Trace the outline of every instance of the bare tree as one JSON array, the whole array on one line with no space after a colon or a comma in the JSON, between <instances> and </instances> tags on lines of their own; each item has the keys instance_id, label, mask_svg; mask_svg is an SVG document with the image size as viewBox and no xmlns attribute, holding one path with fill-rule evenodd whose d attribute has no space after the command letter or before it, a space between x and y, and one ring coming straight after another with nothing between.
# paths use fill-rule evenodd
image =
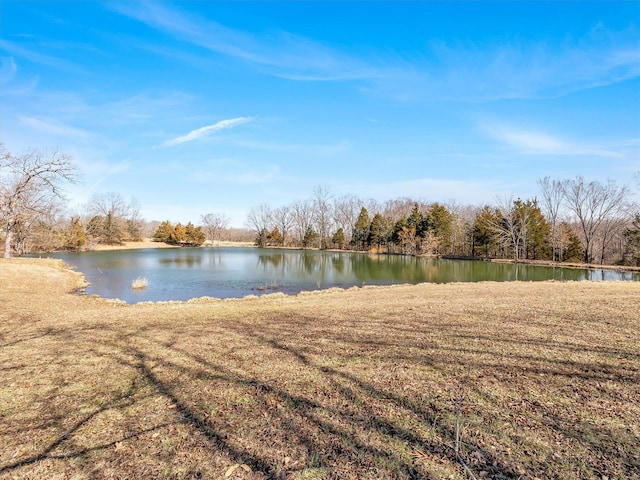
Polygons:
<instances>
[{"instance_id":1,"label":"bare tree","mask_svg":"<svg viewBox=\"0 0 640 480\"><path fill-rule=\"evenodd\" d=\"M287 235L289 232L293 222L292 211L290 206L282 206L275 209L272 213L273 222L275 226L279 230L282 237L282 244L284 245L287 239Z\"/></svg>"},{"instance_id":2,"label":"bare tree","mask_svg":"<svg viewBox=\"0 0 640 480\"><path fill-rule=\"evenodd\" d=\"M118 244L122 242L125 236L129 238L131 237L128 223L129 219L133 223L139 209L137 202L133 201L129 205L119 193L112 192L94 194L88 203L88 211L92 217L88 224L89 234L97 239L99 243L112 244ZM134 230L133 224L131 230Z\"/></svg>"},{"instance_id":3,"label":"bare tree","mask_svg":"<svg viewBox=\"0 0 640 480\"><path fill-rule=\"evenodd\" d=\"M314 222L320 238L320 248L326 248L329 237L329 231L331 227L332 217L332 208L331 197L328 186L315 186L313 194Z\"/></svg>"},{"instance_id":4,"label":"bare tree","mask_svg":"<svg viewBox=\"0 0 640 480\"><path fill-rule=\"evenodd\" d=\"M618 187L612 179L603 184L597 181L586 183L583 177L579 176L574 179L564 180L563 185L566 205L575 216L581 228L584 242L584 262L589 263L593 260L593 241L596 235L604 225L606 220L620 215L625 207L625 200L629 191L627 186Z\"/></svg>"},{"instance_id":5,"label":"bare tree","mask_svg":"<svg viewBox=\"0 0 640 480\"><path fill-rule=\"evenodd\" d=\"M36 215L29 215L24 217L14 230L12 241L12 248L16 255L22 255L35 251L51 251L63 246L62 239L65 233L66 213L62 200L55 198L47 209L43 212Z\"/></svg>"},{"instance_id":6,"label":"bare tree","mask_svg":"<svg viewBox=\"0 0 640 480\"><path fill-rule=\"evenodd\" d=\"M217 240L219 244L222 231L227 228L230 222L230 218L221 213L209 213L201 216L201 221L204 227L206 236L212 243Z\"/></svg>"},{"instance_id":7,"label":"bare tree","mask_svg":"<svg viewBox=\"0 0 640 480\"><path fill-rule=\"evenodd\" d=\"M542 194L542 208L549 222L552 251L552 257L553 261L562 260L559 255L560 237L560 233L558 228L560 211L565 195L565 190L562 181L556 180L551 180L548 175L537 182Z\"/></svg>"},{"instance_id":8,"label":"bare tree","mask_svg":"<svg viewBox=\"0 0 640 480\"><path fill-rule=\"evenodd\" d=\"M445 206L451 214L452 223L451 227L451 247L450 254L457 255L470 254L471 252L465 252L466 245L470 246L472 242L472 235L474 223L478 208L470 205L463 205L453 201L449 201Z\"/></svg>"},{"instance_id":9,"label":"bare tree","mask_svg":"<svg viewBox=\"0 0 640 480\"><path fill-rule=\"evenodd\" d=\"M145 222L143 220L140 216L140 206L139 201L135 198L131 198L131 199L128 205L128 216L126 220L127 226L127 231L130 239L134 241L138 241L142 240L142 232L144 227L143 223Z\"/></svg>"},{"instance_id":10,"label":"bare tree","mask_svg":"<svg viewBox=\"0 0 640 480\"><path fill-rule=\"evenodd\" d=\"M625 238L624 233L632 222L633 215L631 213L631 207L628 211L620 212L617 215L608 217L603 220L599 233L594 240L594 249L597 244L599 251L599 263L603 264L607 263L612 264L617 260L621 260L624 254L624 240Z\"/></svg>"},{"instance_id":11,"label":"bare tree","mask_svg":"<svg viewBox=\"0 0 640 480\"><path fill-rule=\"evenodd\" d=\"M313 221L313 206L310 200L300 200L295 202L291 205L292 219L292 227L296 235L299 245L302 245L305 234L312 225Z\"/></svg>"},{"instance_id":12,"label":"bare tree","mask_svg":"<svg viewBox=\"0 0 640 480\"><path fill-rule=\"evenodd\" d=\"M354 226L362 205L361 199L353 195L346 195L335 199L334 198L333 213L333 221L337 228L341 228L345 236L345 241L347 244L352 240Z\"/></svg>"},{"instance_id":13,"label":"bare tree","mask_svg":"<svg viewBox=\"0 0 640 480\"><path fill-rule=\"evenodd\" d=\"M266 246L268 233L271 229L272 217L272 209L266 204L262 204L257 207L251 209L248 214L246 224L247 227L252 229L257 235L257 239L259 246L263 247Z\"/></svg>"},{"instance_id":14,"label":"bare tree","mask_svg":"<svg viewBox=\"0 0 640 480\"><path fill-rule=\"evenodd\" d=\"M521 258L520 254L526 244L528 233L528 229L532 211L529 207L529 202L525 203L519 199L514 201L512 196L508 197L499 197L497 200L497 210L499 214L492 217L488 220L487 228L496 234L503 244L512 248L514 261L517 263Z\"/></svg>"},{"instance_id":15,"label":"bare tree","mask_svg":"<svg viewBox=\"0 0 640 480\"><path fill-rule=\"evenodd\" d=\"M22 223L28 223L27 219L46 214L54 205L55 199L63 198L62 185L68 182L74 182L77 178L77 170L72 162L71 157L54 149L45 151L30 150L20 155L13 155L6 151L4 146L0 144L0 216L5 232L5 241L4 258L10 258L11 254L13 231Z\"/></svg>"}]
</instances>

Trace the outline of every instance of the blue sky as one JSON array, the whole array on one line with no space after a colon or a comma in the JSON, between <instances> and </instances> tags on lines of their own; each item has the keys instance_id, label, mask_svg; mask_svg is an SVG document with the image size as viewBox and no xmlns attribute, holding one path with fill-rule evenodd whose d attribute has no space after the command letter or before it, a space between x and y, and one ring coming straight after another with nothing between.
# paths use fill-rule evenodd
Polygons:
<instances>
[{"instance_id":1,"label":"blue sky","mask_svg":"<svg viewBox=\"0 0 640 480\"><path fill-rule=\"evenodd\" d=\"M408 196L429 201L483 204L510 193L525 198L537 195L536 180L547 175L559 179L581 175L588 179L610 179L631 184L633 173L640 170L640 2L479 2L246 2L26 1L2 0L0 7L0 139L11 152L54 146L73 156L83 175L82 183L68 190L76 209L95 193L117 192L127 199L135 197L145 219L198 222L202 213L225 212L240 227L249 209L264 202L275 207L311 196L314 185L328 186L333 196L352 194L381 201Z\"/></svg>"}]
</instances>

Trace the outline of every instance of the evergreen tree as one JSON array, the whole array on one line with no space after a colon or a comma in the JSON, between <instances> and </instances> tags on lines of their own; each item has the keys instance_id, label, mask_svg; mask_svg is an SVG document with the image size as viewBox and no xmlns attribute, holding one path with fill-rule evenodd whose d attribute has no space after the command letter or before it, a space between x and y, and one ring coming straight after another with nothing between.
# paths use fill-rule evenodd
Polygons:
<instances>
[{"instance_id":1,"label":"evergreen tree","mask_svg":"<svg viewBox=\"0 0 640 480\"><path fill-rule=\"evenodd\" d=\"M490 250L495 248L497 246L498 242L497 236L491 227L493 224L497 223L499 214L489 206L485 206L476 216L474 223L472 237L473 244L472 255L480 254L489 257Z\"/></svg>"},{"instance_id":2,"label":"evergreen tree","mask_svg":"<svg viewBox=\"0 0 640 480\"><path fill-rule=\"evenodd\" d=\"M402 238L402 233L407 226L407 221L404 217L395 222L391 235L391 241L395 244L400 246Z\"/></svg>"},{"instance_id":3,"label":"evergreen tree","mask_svg":"<svg viewBox=\"0 0 640 480\"><path fill-rule=\"evenodd\" d=\"M572 232L568 232L567 243L565 247L564 256L564 261L569 262L581 262L584 257L584 248L579 238L576 234Z\"/></svg>"},{"instance_id":4,"label":"evergreen tree","mask_svg":"<svg viewBox=\"0 0 640 480\"><path fill-rule=\"evenodd\" d=\"M174 228L169 238L169 243L175 245L180 245L186 242L186 227L179 222Z\"/></svg>"},{"instance_id":5,"label":"evergreen tree","mask_svg":"<svg viewBox=\"0 0 640 480\"><path fill-rule=\"evenodd\" d=\"M158 227L155 232L153 236L153 241L159 242L170 243L171 241L171 237L174 231L174 226L168 221L163 221Z\"/></svg>"},{"instance_id":6,"label":"evergreen tree","mask_svg":"<svg viewBox=\"0 0 640 480\"><path fill-rule=\"evenodd\" d=\"M88 224L86 233L100 244L117 245L122 243L124 235L117 218L109 212L105 215L97 215L91 218Z\"/></svg>"},{"instance_id":7,"label":"evergreen tree","mask_svg":"<svg viewBox=\"0 0 640 480\"><path fill-rule=\"evenodd\" d=\"M142 240L140 229L140 226L138 222L132 219L126 219L126 225L127 233L129 240L138 242Z\"/></svg>"},{"instance_id":8,"label":"evergreen tree","mask_svg":"<svg viewBox=\"0 0 640 480\"><path fill-rule=\"evenodd\" d=\"M205 235L200 226L196 227L190 222L185 226L185 238L184 243L190 246L199 246L203 244L206 239Z\"/></svg>"},{"instance_id":9,"label":"evergreen tree","mask_svg":"<svg viewBox=\"0 0 640 480\"><path fill-rule=\"evenodd\" d=\"M406 220L406 226L410 228L414 228L417 234L428 225L423 223L424 219L422 213L420 212L418 204L414 204L414 205L410 214Z\"/></svg>"},{"instance_id":10,"label":"evergreen tree","mask_svg":"<svg viewBox=\"0 0 640 480\"><path fill-rule=\"evenodd\" d=\"M529 209L529 213L527 225L527 232L525 249L526 259L549 259L552 252L550 242L550 237L551 231L547 221L538 205L536 200L530 200L525 203L525 208Z\"/></svg>"},{"instance_id":11,"label":"evergreen tree","mask_svg":"<svg viewBox=\"0 0 640 480\"><path fill-rule=\"evenodd\" d=\"M376 245L379 249L385 241L385 235L382 214L376 213L370 225L369 229L368 244L371 246Z\"/></svg>"},{"instance_id":12,"label":"evergreen tree","mask_svg":"<svg viewBox=\"0 0 640 480\"><path fill-rule=\"evenodd\" d=\"M109 211L104 218L104 222L103 235L100 243L104 243L110 245L117 245L122 243L123 239L123 233L121 229L117 218Z\"/></svg>"},{"instance_id":13,"label":"evergreen tree","mask_svg":"<svg viewBox=\"0 0 640 480\"><path fill-rule=\"evenodd\" d=\"M78 250L85 246L87 241L85 231L81 222L77 216L71 219L70 225L65 235L65 243L64 248L70 250Z\"/></svg>"},{"instance_id":14,"label":"evergreen tree","mask_svg":"<svg viewBox=\"0 0 640 480\"><path fill-rule=\"evenodd\" d=\"M313 247L317 240L319 236L313 229L311 226L308 226L305 232L305 234L303 238L303 247L308 248Z\"/></svg>"},{"instance_id":15,"label":"evergreen tree","mask_svg":"<svg viewBox=\"0 0 640 480\"><path fill-rule=\"evenodd\" d=\"M274 245L282 245L284 240L282 235L277 227L273 227L275 228L267 235L267 240L269 244Z\"/></svg>"},{"instance_id":16,"label":"evergreen tree","mask_svg":"<svg viewBox=\"0 0 640 480\"><path fill-rule=\"evenodd\" d=\"M367 209L362 207L359 215L354 226L353 233L353 242L356 250L365 250L368 248L368 244L370 225L370 221Z\"/></svg>"},{"instance_id":17,"label":"evergreen tree","mask_svg":"<svg viewBox=\"0 0 640 480\"><path fill-rule=\"evenodd\" d=\"M343 229L339 228L335 233L332 238L331 242L339 248L339 249L343 249L346 241Z\"/></svg>"},{"instance_id":18,"label":"evergreen tree","mask_svg":"<svg viewBox=\"0 0 640 480\"><path fill-rule=\"evenodd\" d=\"M409 254L415 254L420 253L422 246L422 241L425 237L429 228L428 219L424 217L417 203L415 203L410 214L406 220L406 228L402 228L399 233L403 252L409 252Z\"/></svg>"},{"instance_id":19,"label":"evergreen tree","mask_svg":"<svg viewBox=\"0 0 640 480\"><path fill-rule=\"evenodd\" d=\"M435 253L440 254L451 247L451 238L453 230L453 216L445 206L435 203L429 209L427 213L426 218L427 229L426 231L431 232L437 239L436 245L437 245Z\"/></svg>"}]
</instances>

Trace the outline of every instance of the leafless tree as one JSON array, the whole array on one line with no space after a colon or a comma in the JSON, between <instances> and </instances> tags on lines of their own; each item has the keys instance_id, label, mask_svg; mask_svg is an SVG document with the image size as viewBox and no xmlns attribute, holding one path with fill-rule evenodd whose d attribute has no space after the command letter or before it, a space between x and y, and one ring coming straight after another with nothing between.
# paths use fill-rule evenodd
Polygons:
<instances>
[{"instance_id":1,"label":"leafless tree","mask_svg":"<svg viewBox=\"0 0 640 480\"><path fill-rule=\"evenodd\" d=\"M549 223L552 249L552 260L561 260L558 254L559 252L560 233L558 228L560 211L565 195L565 190L562 181L556 180L552 180L548 175L537 182L542 195L542 207L545 215Z\"/></svg>"},{"instance_id":2,"label":"leafless tree","mask_svg":"<svg viewBox=\"0 0 640 480\"><path fill-rule=\"evenodd\" d=\"M96 238L99 243L114 244L121 243L124 239L134 240L138 240L140 236L139 206L135 198L128 202L118 193L114 192L108 192L106 193L98 193L92 196L87 207L89 213L92 218L88 223L89 234Z\"/></svg>"},{"instance_id":3,"label":"leafless tree","mask_svg":"<svg viewBox=\"0 0 640 480\"><path fill-rule=\"evenodd\" d=\"M465 246L471 245L474 222L479 208L469 205L463 205L453 201L449 201L445 206L452 215L451 246L451 254L458 255L471 254L471 251L465 251Z\"/></svg>"},{"instance_id":4,"label":"leafless tree","mask_svg":"<svg viewBox=\"0 0 640 480\"><path fill-rule=\"evenodd\" d=\"M333 221L337 228L341 228L345 236L345 241L347 244L351 241L353 234L353 228L361 208L362 208L362 202L357 196L351 195L346 195L334 199L333 212Z\"/></svg>"},{"instance_id":5,"label":"leafless tree","mask_svg":"<svg viewBox=\"0 0 640 480\"><path fill-rule=\"evenodd\" d=\"M212 243L217 240L219 244L222 231L228 227L230 222L230 218L224 214L220 213L207 213L200 218L204 228L206 236Z\"/></svg>"},{"instance_id":6,"label":"leafless tree","mask_svg":"<svg viewBox=\"0 0 640 480\"><path fill-rule=\"evenodd\" d=\"M604 183L596 181L586 182L582 176L563 181L563 187L566 206L575 216L581 228L584 244L584 262L588 263L593 260L593 240L608 219L619 216L625 208L625 201L629 191L627 186L618 187L612 179Z\"/></svg>"},{"instance_id":7,"label":"leafless tree","mask_svg":"<svg viewBox=\"0 0 640 480\"><path fill-rule=\"evenodd\" d=\"M320 238L320 248L326 248L329 236L329 232L331 227L332 215L332 206L329 188L325 186L315 186L313 193L313 202L314 222Z\"/></svg>"},{"instance_id":8,"label":"leafless tree","mask_svg":"<svg viewBox=\"0 0 640 480\"><path fill-rule=\"evenodd\" d=\"M113 215L115 217L126 217L129 213L129 209L127 204L123 197L119 193L113 192L109 192L107 193L98 193L93 195L90 200L88 205L88 209L91 214L96 215L105 216L109 214Z\"/></svg>"},{"instance_id":9,"label":"leafless tree","mask_svg":"<svg viewBox=\"0 0 640 480\"><path fill-rule=\"evenodd\" d=\"M607 263L612 264L617 260L621 260L625 251L624 242L625 237L624 233L632 222L633 217L631 207L627 205L628 209L614 216L606 217L603 221L600 229L594 240L594 249L597 244L599 252L599 263L603 264Z\"/></svg>"},{"instance_id":10,"label":"leafless tree","mask_svg":"<svg viewBox=\"0 0 640 480\"><path fill-rule=\"evenodd\" d=\"M313 224L313 203L309 200L298 200L291 205L292 219L292 227L295 233L299 245L302 245L305 233L309 227Z\"/></svg>"},{"instance_id":11,"label":"leafless tree","mask_svg":"<svg viewBox=\"0 0 640 480\"><path fill-rule=\"evenodd\" d=\"M10 258L11 254L13 232L22 223L26 223L35 216L44 215L54 207L55 200L63 197L62 187L65 183L74 182L77 178L77 171L70 157L54 149L45 151L29 150L19 155L13 155L8 152L3 145L0 145L0 216L4 230L5 238L4 258Z\"/></svg>"},{"instance_id":12,"label":"leafless tree","mask_svg":"<svg viewBox=\"0 0 640 480\"><path fill-rule=\"evenodd\" d=\"M517 262L521 259L520 252L526 244L528 232L528 228L531 216L531 210L528 205L519 200L514 201L512 196L507 197L497 197L497 210L499 214L489 220L487 227L497 235L503 244L512 248L514 261Z\"/></svg>"},{"instance_id":13,"label":"leafless tree","mask_svg":"<svg viewBox=\"0 0 640 480\"><path fill-rule=\"evenodd\" d=\"M266 204L262 204L250 210L247 217L246 226L251 229L257 234L258 244L265 247L267 240L266 236L271 229L272 219L272 208Z\"/></svg>"},{"instance_id":14,"label":"leafless tree","mask_svg":"<svg viewBox=\"0 0 640 480\"><path fill-rule=\"evenodd\" d=\"M293 222L292 211L291 206L282 206L273 210L272 216L274 225L278 228L282 237L282 245L286 244L287 236L291 228Z\"/></svg>"}]
</instances>

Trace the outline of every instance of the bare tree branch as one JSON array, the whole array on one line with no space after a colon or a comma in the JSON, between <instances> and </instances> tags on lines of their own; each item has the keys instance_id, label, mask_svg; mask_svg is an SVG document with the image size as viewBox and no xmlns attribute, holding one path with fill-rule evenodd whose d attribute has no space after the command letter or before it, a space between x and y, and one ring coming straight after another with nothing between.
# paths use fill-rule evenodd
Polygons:
<instances>
[{"instance_id":1,"label":"bare tree branch","mask_svg":"<svg viewBox=\"0 0 640 480\"><path fill-rule=\"evenodd\" d=\"M13 233L21 223L25 226L31 224L34 216L45 215L55 206L55 200L64 198L62 186L66 183L75 182L78 178L77 170L70 157L55 149L42 151L31 149L20 155L13 155L7 151L4 146L0 144L0 218L5 231L5 244L4 257L8 259L11 255Z\"/></svg>"}]
</instances>

